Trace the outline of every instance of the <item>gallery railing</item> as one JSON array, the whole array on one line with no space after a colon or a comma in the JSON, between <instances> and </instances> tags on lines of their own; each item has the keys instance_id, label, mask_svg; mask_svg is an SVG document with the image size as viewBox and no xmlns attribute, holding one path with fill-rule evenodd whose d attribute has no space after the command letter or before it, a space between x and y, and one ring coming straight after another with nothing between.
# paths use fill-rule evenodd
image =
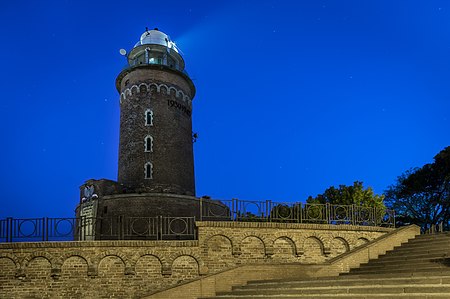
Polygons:
<instances>
[{"instance_id":1,"label":"gallery railing","mask_svg":"<svg viewBox=\"0 0 450 299\"><path fill-rule=\"evenodd\" d=\"M206 221L233 221L298 223L337 224L395 227L395 214L393 210L353 205L309 204L273 202L269 200L265 201L248 201L235 199L220 201L202 198L199 201L200 212L194 217L167 217L163 216L149 217L115 217L43 218L12 218L0 219L0 242L37 241L104 240L193 240L197 239L195 220Z\"/></svg>"},{"instance_id":2,"label":"gallery railing","mask_svg":"<svg viewBox=\"0 0 450 299\"><path fill-rule=\"evenodd\" d=\"M428 224L423 227L422 228L422 233L425 234L438 234L448 232L450 231L450 221L442 221L435 224Z\"/></svg>"},{"instance_id":3,"label":"gallery railing","mask_svg":"<svg viewBox=\"0 0 450 299\"><path fill-rule=\"evenodd\" d=\"M28 242L49 241L112 240L193 240L197 239L194 217L123 217L122 216L109 218L103 217L89 218L91 217L69 218L28 218L24 219L12 218L0 219L0 242L17 242L24 241Z\"/></svg>"},{"instance_id":4,"label":"gallery railing","mask_svg":"<svg viewBox=\"0 0 450 299\"><path fill-rule=\"evenodd\" d=\"M393 210L354 205L311 204L306 204L291 202L256 201L249 201L234 199L230 200L214 201L207 199L200 199L200 210L201 208L200 220L212 220L273 222L308 223L335 224L344 224L374 226L395 227L395 213Z\"/></svg>"}]
</instances>

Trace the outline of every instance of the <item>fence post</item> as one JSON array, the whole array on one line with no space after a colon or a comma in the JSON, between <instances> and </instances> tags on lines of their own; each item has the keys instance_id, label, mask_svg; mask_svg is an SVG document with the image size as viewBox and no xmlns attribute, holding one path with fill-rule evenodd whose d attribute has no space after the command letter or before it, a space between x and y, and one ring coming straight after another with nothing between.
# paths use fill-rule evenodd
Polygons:
<instances>
[{"instance_id":1,"label":"fence post","mask_svg":"<svg viewBox=\"0 0 450 299\"><path fill-rule=\"evenodd\" d=\"M163 238L163 218L162 216L158 216L157 221L158 221L159 233L157 238L158 240L162 240Z\"/></svg>"},{"instance_id":2,"label":"fence post","mask_svg":"<svg viewBox=\"0 0 450 299\"><path fill-rule=\"evenodd\" d=\"M303 223L303 212L304 208L302 203L300 203L299 206L298 210L299 218L298 216L299 220L299 223Z\"/></svg>"},{"instance_id":3,"label":"fence post","mask_svg":"<svg viewBox=\"0 0 450 299\"><path fill-rule=\"evenodd\" d=\"M197 240L197 228L195 218L195 217L194 215L193 222L192 224L191 222L191 228L193 228L194 241L195 240Z\"/></svg>"},{"instance_id":4,"label":"fence post","mask_svg":"<svg viewBox=\"0 0 450 299\"><path fill-rule=\"evenodd\" d=\"M371 219L372 224L376 226L377 226L379 222L380 223L381 226L381 220L379 221L378 218L378 212L377 207L370 207L370 208L372 212L372 221Z\"/></svg>"},{"instance_id":5,"label":"fence post","mask_svg":"<svg viewBox=\"0 0 450 299\"><path fill-rule=\"evenodd\" d=\"M121 215L119 216L118 217L118 238L119 240L123 240L124 232L123 216Z\"/></svg>"},{"instance_id":6,"label":"fence post","mask_svg":"<svg viewBox=\"0 0 450 299\"><path fill-rule=\"evenodd\" d=\"M325 215L327 223L328 224L330 224L331 215L330 214L330 204L328 203L326 203L325 208Z\"/></svg>"},{"instance_id":7,"label":"fence post","mask_svg":"<svg viewBox=\"0 0 450 299\"><path fill-rule=\"evenodd\" d=\"M237 212L238 214L238 199L234 198L232 198L232 211L233 209L232 213L234 216L233 218L232 216L232 221L236 221L240 220L237 218L239 218Z\"/></svg>"},{"instance_id":8,"label":"fence post","mask_svg":"<svg viewBox=\"0 0 450 299\"><path fill-rule=\"evenodd\" d=\"M39 233L39 229L41 232L42 237L42 241L45 241L45 217L41 217L43 218L40 218L41 222L40 228L37 227L39 227L38 222L39 224L39 218L36 219L36 227L35 227L38 233Z\"/></svg>"},{"instance_id":9,"label":"fence post","mask_svg":"<svg viewBox=\"0 0 450 299\"><path fill-rule=\"evenodd\" d=\"M81 215L79 218L78 222L77 229L79 235L78 236L78 241L84 241L84 235L83 224L83 220L84 216Z\"/></svg>"},{"instance_id":10,"label":"fence post","mask_svg":"<svg viewBox=\"0 0 450 299\"><path fill-rule=\"evenodd\" d=\"M200 197L199 208L200 206L200 214L199 212L200 221L202 221L203 217L203 197Z\"/></svg>"},{"instance_id":11,"label":"fence post","mask_svg":"<svg viewBox=\"0 0 450 299\"><path fill-rule=\"evenodd\" d=\"M12 217L8 217L6 220L6 242L12 242L13 238L13 219Z\"/></svg>"},{"instance_id":12,"label":"fence post","mask_svg":"<svg viewBox=\"0 0 450 299\"><path fill-rule=\"evenodd\" d=\"M83 237L83 241L87 240L88 239L87 236L88 231L87 224L86 224L88 220L87 216L82 216L82 225ZM96 230L96 227L95 228Z\"/></svg>"},{"instance_id":13,"label":"fence post","mask_svg":"<svg viewBox=\"0 0 450 299\"><path fill-rule=\"evenodd\" d=\"M372 212L373 221L372 222L375 226L380 225L381 225L381 221L382 220L378 221L378 216L377 218L378 212L376 205L375 207L371 208Z\"/></svg>"},{"instance_id":14,"label":"fence post","mask_svg":"<svg viewBox=\"0 0 450 299\"><path fill-rule=\"evenodd\" d=\"M44 241L48 241L49 239L49 232L48 221L48 217L44 217L46 218L43 218L43 225L44 229L43 231L44 237Z\"/></svg>"},{"instance_id":15,"label":"fence post","mask_svg":"<svg viewBox=\"0 0 450 299\"><path fill-rule=\"evenodd\" d=\"M372 223L376 226L381 226L381 225L383 221L384 220L377 215L381 215L381 212L377 211L380 209L376 207L373 207L373 217L374 221Z\"/></svg>"},{"instance_id":16,"label":"fence post","mask_svg":"<svg viewBox=\"0 0 450 299\"><path fill-rule=\"evenodd\" d=\"M272 201L270 200L266 200L266 221L271 222L272 212Z\"/></svg>"},{"instance_id":17,"label":"fence post","mask_svg":"<svg viewBox=\"0 0 450 299\"><path fill-rule=\"evenodd\" d=\"M351 215L352 219L352 225L355 225L356 220L355 217L356 219L355 208L354 210L355 205L353 203L351 206L351 213L352 217Z\"/></svg>"},{"instance_id":18,"label":"fence post","mask_svg":"<svg viewBox=\"0 0 450 299\"><path fill-rule=\"evenodd\" d=\"M82 217L84 216L80 216L77 218L75 218L75 224L74 229L76 229L76 233L77 239L74 240L77 241L82 241Z\"/></svg>"}]
</instances>

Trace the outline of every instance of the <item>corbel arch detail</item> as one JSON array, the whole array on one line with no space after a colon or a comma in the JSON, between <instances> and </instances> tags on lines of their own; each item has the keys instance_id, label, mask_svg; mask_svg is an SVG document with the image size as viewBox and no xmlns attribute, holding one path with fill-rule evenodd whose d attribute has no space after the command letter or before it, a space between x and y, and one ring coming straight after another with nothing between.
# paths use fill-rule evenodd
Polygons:
<instances>
[{"instance_id":1,"label":"corbel arch detail","mask_svg":"<svg viewBox=\"0 0 450 299\"><path fill-rule=\"evenodd\" d=\"M156 91L159 93L164 93L168 95L173 91L176 97L181 99L182 101L186 103L191 107L192 101L189 96L185 94L182 90L177 88L173 86L169 86L163 83L159 84L153 82L149 83L141 82L143 83L135 84L121 92L120 97L120 104L129 97L130 97L134 94L140 93L141 89L145 89L146 92L150 91L152 87L156 87Z\"/></svg>"}]
</instances>

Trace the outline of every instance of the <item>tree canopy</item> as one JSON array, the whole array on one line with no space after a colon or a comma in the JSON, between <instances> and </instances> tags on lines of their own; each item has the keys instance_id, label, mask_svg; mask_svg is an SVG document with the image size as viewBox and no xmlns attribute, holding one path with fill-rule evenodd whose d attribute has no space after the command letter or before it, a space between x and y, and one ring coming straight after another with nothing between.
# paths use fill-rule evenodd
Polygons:
<instances>
[{"instance_id":1,"label":"tree canopy","mask_svg":"<svg viewBox=\"0 0 450 299\"><path fill-rule=\"evenodd\" d=\"M362 182L358 181L354 181L353 185L348 186L344 185L341 185L337 188L332 186L325 190L323 194L320 194L315 197L309 196L306 203L313 204L323 204L330 203L328 204L347 205L355 205L367 207L373 207L384 210L385 206L383 202L385 196L374 194L373 189L369 187L365 189Z\"/></svg>"},{"instance_id":2,"label":"tree canopy","mask_svg":"<svg viewBox=\"0 0 450 299\"><path fill-rule=\"evenodd\" d=\"M396 183L388 187L385 193L387 206L396 211L397 219L403 224L414 223L427 230L431 225L443 222L448 228L450 219L450 145L436 155L433 163L427 164L422 167L409 170L398 177Z\"/></svg>"}]
</instances>

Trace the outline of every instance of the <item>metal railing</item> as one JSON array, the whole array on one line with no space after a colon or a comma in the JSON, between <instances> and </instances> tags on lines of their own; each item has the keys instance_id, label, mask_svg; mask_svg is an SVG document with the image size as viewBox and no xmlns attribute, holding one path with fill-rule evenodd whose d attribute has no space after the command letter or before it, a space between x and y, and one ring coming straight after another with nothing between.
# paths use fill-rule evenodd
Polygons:
<instances>
[{"instance_id":1,"label":"metal railing","mask_svg":"<svg viewBox=\"0 0 450 299\"><path fill-rule=\"evenodd\" d=\"M194 217L165 217L161 216L153 217L126 217L120 216L111 218L101 217L92 218L90 217L68 218L12 218L0 219L0 242L16 242L25 241L29 242L48 241L114 240L193 240L197 239L197 235Z\"/></svg>"},{"instance_id":2,"label":"metal railing","mask_svg":"<svg viewBox=\"0 0 450 299\"><path fill-rule=\"evenodd\" d=\"M269 200L263 201L248 201L235 199L219 201L212 201L208 199L200 199L200 220L245 221L270 222L312 223L331 224L344 224L374 226L395 227L395 213L393 210L362 206L352 205L310 204L305 204L298 202L274 202Z\"/></svg>"},{"instance_id":3,"label":"metal railing","mask_svg":"<svg viewBox=\"0 0 450 299\"><path fill-rule=\"evenodd\" d=\"M167 217L163 216L149 217L131 217L119 216L117 217L40 218L12 218L0 219L0 242L39 241L103 240L197 240L195 217ZM306 223L329 224L337 225L341 224L373 226L395 227L395 214L393 210L353 205L311 204L274 202L269 200L263 201L249 201L236 199L219 201L204 198L200 198L198 216L200 221L233 221L256 222ZM434 230L443 231L442 225Z\"/></svg>"},{"instance_id":4,"label":"metal railing","mask_svg":"<svg viewBox=\"0 0 450 299\"><path fill-rule=\"evenodd\" d=\"M130 63L128 63L121 68L124 70L131 69L136 67L148 65L153 65L158 66L156 65L164 66L171 69L176 70L184 74L189 77L189 73L185 70L187 69L182 69L178 66L174 65L171 65L166 62L161 61L161 62L156 61L154 62L147 61L143 60L144 61L133 61Z\"/></svg>"},{"instance_id":5,"label":"metal railing","mask_svg":"<svg viewBox=\"0 0 450 299\"><path fill-rule=\"evenodd\" d=\"M423 230L422 231L423 234L437 234L447 232L449 227L449 222L446 227L445 222L443 222L443 221L436 224L432 224L426 225L427 229Z\"/></svg>"}]
</instances>

